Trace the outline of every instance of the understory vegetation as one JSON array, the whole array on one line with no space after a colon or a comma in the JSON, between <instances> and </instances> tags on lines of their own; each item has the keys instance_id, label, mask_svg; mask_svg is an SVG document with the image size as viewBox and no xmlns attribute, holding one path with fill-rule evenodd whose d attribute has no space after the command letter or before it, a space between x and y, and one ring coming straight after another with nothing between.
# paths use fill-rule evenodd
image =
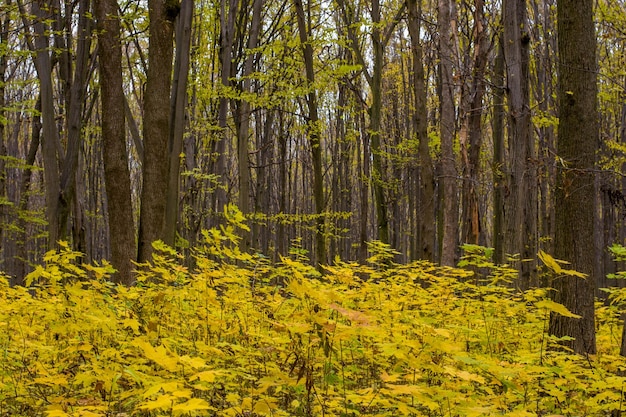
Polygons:
<instances>
[{"instance_id":1,"label":"understory vegetation","mask_svg":"<svg viewBox=\"0 0 626 417\"><path fill-rule=\"evenodd\" d=\"M156 242L152 263L138 266L136 286L128 287L112 284L108 279L113 272L109 264L87 265L80 262L81 255L66 246L45 256L45 263L27 277L28 287L10 287L4 277L0 282L0 415L7 416L395 416L453 416L618 415L623 409L625 359L618 355L621 332L620 307L621 291L613 290L608 303L597 303L598 355L585 357L554 348L558 342L547 334L549 314L571 314L562 306L550 301L547 289L515 290L516 271L490 262L488 249L468 245L458 268L439 267L425 261L402 265L392 263L393 252L377 241L370 244L369 266L337 262L322 275L308 264L297 244L279 265L270 266L264 257L244 254L237 249L236 224L204 233L204 244L196 248L195 267L186 268L175 250ZM557 279L583 279L560 267L548 254L542 254L546 273Z\"/></svg>"}]
</instances>

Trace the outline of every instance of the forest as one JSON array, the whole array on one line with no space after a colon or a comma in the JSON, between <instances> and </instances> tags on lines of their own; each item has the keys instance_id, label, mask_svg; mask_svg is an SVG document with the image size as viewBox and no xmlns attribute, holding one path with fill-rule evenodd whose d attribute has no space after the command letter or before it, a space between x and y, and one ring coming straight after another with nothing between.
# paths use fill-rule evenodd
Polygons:
<instances>
[{"instance_id":1,"label":"forest","mask_svg":"<svg viewBox=\"0 0 626 417\"><path fill-rule=\"evenodd\" d=\"M626 3L616 0L0 0L0 272L0 415L93 416L163 415L288 416L620 415L624 409L626 262Z\"/></svg>"}]
</instances>

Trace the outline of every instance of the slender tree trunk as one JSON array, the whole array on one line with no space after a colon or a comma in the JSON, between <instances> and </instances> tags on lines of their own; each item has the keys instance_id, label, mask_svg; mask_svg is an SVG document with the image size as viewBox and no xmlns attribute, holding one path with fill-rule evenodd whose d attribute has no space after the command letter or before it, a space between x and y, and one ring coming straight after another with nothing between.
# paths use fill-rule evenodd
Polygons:
<instances>
[{"instance_id":1,"label":"slender tree trunk","mask_svg":"<svg viewBox=\"0 0 626 417\"><path fill-rule=\"evenodd\" d=\"M6 185L7 181L7 174L5 166L5 161L2 157L7 156L6 138L8 121L6 117L6 106L5 89L7 78L7 53L3 51L0 55L0 198L3 199L8 197L7 189ZM9 215L7 212L8 208L6 204L0 204L0 260L5 266L5 271L9 273L6 267L9 252L7 247L9 243L8 236L8 229ZM0 50L4 51L8 51L9 26L10 22L10 15L8 11L0 21ZM5 0L4 4L7 9L10 5L10 0Z\"/></svg>"},{"instance_id":2,"label":"slender tree trunk","mask_svg":"<svg viewBox=\"0 0 626 417\"><path fill-rule=\"evenodd\" d=\"M238 104L236 112L237 128L237 151L239 192L238 201L239 208L243 214L249 214L251 211L250 194L251 182L249 157L250 139L251 105L247 99L242 99ZM241 83L241 92L245 94L252 92L252 79L250 78L254 70L255 62L257 55L250 52L258 46L261 27L261 14L264 2L263 0L254 0L247 47L248 52L244 63L243 74L243 80ZM249 250L251 243L251 237L249 232L242 231L240 249L245 252Z\"/></svg>"},{"instance_id":3,"label":"slender tree trunk","mask_svg":"<svg viewBox=\"0 0 626 417\"><path fill-rule=\"evenodd\" d=\"M505 251L510 254L519 254L521 260L527 260L519 264L520 272L520 288L527 288L532 284L536 274L537 230L537 180L536 151L531 129L529 74L529 56L530 38L527 15L526 0L504 0L503 5L504 33L504 53L506 65L509 119L509 157L508 188L510 193L505 210Z\"/></svg>"},{"instance_id":4,"label":"slender tree trunk","mask_svg":"<svg viewBox=\"0 0 626 417\"><path fill-rule=\"evenodd\" d=\"M369 191L370 165L370 145L369 136L367 131L363 113L359 114L359 122L361 133L362 143L361 143L359 159L360 163L359 176L361 180L360 189L359 244L359 254L358 258L361 263L365 263L367 258L368 227L369 209Z\"/></svg>"},{"instance_id":5,"label":"slender tree trunk","mask_svg":"<svg viewBox=\"0 0 626 417\"><path fill-rule=\"evenodd\" d=\"M458 241L458 201L456 159L453 148L456 130L455 101L455 84L453 76L454 51L453 40L453 23L456 19L456 0L438 0L440 69L441 76L440 119L441 160L441 165L443 200L442 214L443 230L441 256L441 264L447 266L455 266Z\"/></svg>"},{"instance_id":6,"label":"slender tree trunk","mask_svg":"<svg viewBox=\"0 0 626 417\"><path fill-rule=\"evenodd\" d=\"M256 182L257 191L255 197L255 212L268 215L274 211L271 204L271 194L274 176L272 174L272 163L274 152L274 130L277 126L274 122L276 114L276 110L268 109L265 113L264 123L258 127L260 133L257 145L259 149L257 153ZM269 254L269 245L271 233L270 221L263 225L258 222L253 224L255 248L264 254Z\"/></svg>"},{"instance_id":7,"label":"slender tree trunk","mask_svg":"<svg viewBox=\"0 0 626 417\"><path fill-rule=\"evenodd\" d=\"M377 239L385 243L389 243L389 230L387 212L387 205L385 193L385 183L381 142L382 96L382 79L385 48L389 41L392 32L404 12L406 4L402 3L395 17L384 27L382 21L380 0L371 0L370 14L372 22L371 37L373 55L372 72L368 71L363 51L354 28L354 16L348 14L348 7L344 0L340 0L339 5L344 22L347 26L348 36L357 59L364 69L364 74L371 90L371 103L368 108L370 120L368 132L371 151L371 177L376 215Z\"/></svg>"},{"instance_id":8,"label":"slender tree trunk","mask_svg":"<svg viewBox=\"0 0 626 417\"><path fill-rule=\"evenodd\" d=\"M225 188L226 184L226 145L229 137L227 128L228 118L229 99L226 91L231 88L232 57L232 53L235 34L235 19L237 15L239 2L238 0L224 0L220 2L220 49L219 58L221 65L221 87L223 91L219 101L218 118L218 125L221 131L221 136L216 144L215 153L216 153L215 174L220 178L215 191L213 210L215 215L223 212L223 207L227 202L227 196Z\"/></svg>"},{"instance_id":9,"label":"slender tree trunk","mask_svg":"<svg viewBox=\"0 0 626 417\"><path fill-rule=\"evenodd\" d=\"M381 130L382 94L382 78L384 51L383 41L381 38L381 33L380 22L381 20L379 0L373 0L371 7L371 15L373 24L372 33L373 64L372 75L370 84L372 99L370 110L370 140L372 156L372 184L374 191L376 214L378 240L384 243L389 243L389 233L387 213L387 205L385 193L385 182L382 163Z\"/></svg>"},{"instance_id":10,"label":"slender tree trunk","mask_svg":"<svg viewBox=\"0 0 626 417\"><path fill-rule=\"evenodd\" d=\"M532 0L532 5L535 16L542 16L541 23L533 25L535 39L542 39L536 64L537 84L532 90L535 94L535 100L540 114L546 117L555 116L554 83L556 76L555 60L556 42L553 14L554 0ZM553 253L552 247L554 232L554 194L556 173L554 160L555 148L555 133L556 125L547 124L536 129L539 153L538 157L539 165L537 170L538 188L538 236L550 239L540 239L536 247L548 253ZM540 282L539 286L547 286L546 282Z\"/></svg>"},{"instance_id":11,"label":"slender tree trunk","mask_svg":"<svg viewBox=\"0 0 626 417\"><path fill-rule=\"evenodd\" d=\"M484 12L484 0L476 0L474 8L474 40L473 67L470 81L469 98L469 108L466 113L467 133L467 140L461 143L461 151L464 163L463 169L464 173L462 192L463 219L462 223L463 227L462 234L464 243L481 244L485 241L482 234L481 215L479 206L477 185L479 184L480 154L483 133L482 129L483 107L483 99L485 91L485 70L489 51Z\"/></svg>"},{"instance_id":12,"label":"slender tree trunk","mask_svg":"<svg viewBox=\"0 0 626 417\"><path fill-rule=\"evenodd\" d=\"M34 165L37 152L40 146L42 126L40 113L41 107L41 91L35 106L36 112L32 119L31 138L25 163L28 168L24 170L20 187L19 194L18 212L24 212L28 209L29 197L28 189L30 188L32 173L31 167ZM20 232L16 239L16 250L14 259L13 280L13 285L22 285L28 270L27 242L29 237L27 231L26 219L20 217L18 221L18 229Z\"/></svg>"},{"instance_id":13,"label":"slender tree trunk","mask_svg":"<svg viewBox=\"0 0 626 417\"><path fill-rule=\"evenodd\" d=\"M599 142L597 98L597 81L596 42L593 18L593 0L557 0L558 26L559 73L558 92L559 117L557 153L561 162L557 177L556 204L555 257L572 263L571 268L589 275L585 280L575 277L555 277L552 283L555 300L582 317L578 320L552 313L549 328L550 334L560 337L567 336L574 338L562 343L580 354L594 354L596 350L594 315L594 293L596 281L594 271L594 220L595 204L594 181L595 155Z\"/></svg>"},{"instance_id":14,"label":"slender tree trunk","mask_svg":"<svg viewBox=\"0 0 626 417\"><path fill-rule=\"evenodd\" d=\"M97 0L94 5L98 28L98 44L102 114L102 125L104 176L107 199L107 212L109 220L109 239L111 251L111 262L117 273L112 277L115 281L129 285L132 281L132 261L136 259L136 240L131 198L131 188L126 145L125 116L125 108L121 105L125 100L123 88L122 59L118 5L116 0Z\"/></svg>"},{"instance_id":15,"label":"slender tree trunk","mask_svg":"<svg viewBox=\"0 0 626 417\"><path fill-rule=\"evenodd\" d=\"M505 262L504 241L504 195L506 180L504 173L504 123L505 113L504 108L505 74L503 44L503 38L501 33L498 37L497 48L497 54L495 60L492 84L494 85L493 102L492 130L493 142L493 155L492 172L494 188L493 203L493 242L494 252L493 259L496 264L502 264Z\"/></svg>"},{"instance_id":16,"label":"slender tree trunk","mask_svg":"<svg viewBox=\"0 0 626 417\"><path fill-rule=\"evenodd\" d=\"M67 239L68 222L72 206L72 202L75 196L76 175L80 148L82 143L82 121L89 67L89 55L91 43L92 24L90 16L90 0L81 0L79 4L77 33L78 35L75 61L74 76L69 88L67 101L69 105L67 117L67 147L60 178L59 213L59 237L63 240Z\"/></svg>"},{"instance_id":17,"label":"slender tree trunk","mask_svg":"<svg viewBox=\"0 0 626 417\"><path fill-rule=\"evenodd\" d=\"M43 11L47 7L42 0L36 0L31 3L31 13L35 19L32 24L34 31L34 45L30 45L36 54L35 64L40 84L42 123L42 135L41 142L44 170L46 205L46 216L48 223L48 246L51 250L56 247L59 236L59 202L60 186L59 163L59 156L57 151L59 147L59 133L56 126L52 78L52 63L49 52L49 44L45 22L50 16ZM22 18L26 25L27 19L23 5L19 2Z\"/></svg>"},{"instance_id":18,"label":"slender tree trunk","mask_svg":"<svg viewBox=\"0 0 626 417\"><path fill-rule=\"evenodd\" d=\"M419 239L417 243L417 258L434 261L435 229L436 224L434 203L435 195L434 185L435 185L433 164L430 154L426 103L427 99L423 61L423 53L420 35L420 28L421 8L417 0L407 0L408 12L408 25L411 41L413 84L413 96L415 109L412 115L412 126L419 142L418 148L419 158L418 200L419 204L417 210Z\"/></svg>"},{"instance_id":19,"label":"slender tree trunk","mask_svg":"<svg viewBox=\"0 0 626 417\"><path fill-rule=\"evenodd\" d=\"M323 214L325 209L325 205L323 183L322 160L321 128L318 113L317 94L315 88L315 76L313 62L313 49L309 39L309 33L311 22L306 23L304 8L301 0L294 0L300 40L302 46L305 64L305 70L308 88L307 99L308 112L307 131L311 152L313 167L313 193L316 216L316 264L322 265L327 263L326 255L325 232L325 220Z\"/></svg>"},{"instance_id":20,"label":"slender tree trunk","mask_svg":"<svg viewBox=\"0 0 626 417\"><path fill-rule=\"evenodd\" d=\"M144 99L144 119L143 123L144 145L143 178L141 197L138 250L138 262L146 262L151 258L153 242L164 237L164 233L169 169L170 103L173 50L173 35L174 21L178 13L174 0L149 0L149 40L148 67Z\"/></svg>"},{"instance_id":21,"label":"slender tree trunk","mask_svg":"<svg viewBox=\"0 0 626 417\"><path fill-rule=\"evenodd\" d=\"M191 29L194 5L194 0L182 0L181 8L176 27L176 53L172 86L169 143L169 170L165 221L164 242L173 247L176 243L176 235L178 219L179 201L180 157L183 146L183 135L186 123L185 114L187 102L187 91L190 62Z\"/></svg>"}]
</instances>

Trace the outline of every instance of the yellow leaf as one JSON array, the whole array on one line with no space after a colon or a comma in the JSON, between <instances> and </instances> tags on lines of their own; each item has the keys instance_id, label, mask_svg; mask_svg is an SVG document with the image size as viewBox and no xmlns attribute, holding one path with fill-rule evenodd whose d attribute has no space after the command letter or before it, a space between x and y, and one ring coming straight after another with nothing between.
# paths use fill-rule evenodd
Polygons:
<instances>
[{"instance_id":1,"label":"yellow leaf","mask_svg":"<svg viewBox=\"0 0 626 417\"><path fill-rule=\"evenodd\" d=\"M558 263L553 257L542 250L540 250L538 254L538 256L543 263L551 270L557 274L561 274L562 270L561 266Z\"/></svg>"},{"instance_id":2,"label":"yellow leaf","mask_svg":"<svg viewBox=\"0 0 626 417\"><path fill-rule=\"evenodd\" d=\"M337 311L351 322L361 326L367 326L371 324L371 319L365 314L359 311L354 310L342 307L337 304L333 303L328 306Z\"/></svg>"},{"instance_id":3,"label":"yellow leaf","mask_svg":"<svg viewBox=\"0 0 626 417\"><path fill-rule=\"evenodd\" d=\"M143 393L143 398L148 398L163 391L164 393L169 394L178 389L179 383L177 382L168 382L166 383L160 383L152 386L147 390Z\"/></svg>"},{"instance_id":4,"label":"yellow leaf","mask_svg":"<svg viewBox=\"0 0 626 417\"><path fill-rule=\"evenodd\" d=\"M556 260L552 256L541 250L540 249L538 256L543 263L553 272L558 275L566 275L573 276L581 278L586 278L587 276L586 274L570 269L564 269L558 264L561 263L567 263L567 262Z\"/></svg>"},{"instance_id":5,"label":"yellow leaf","mask_svg":"<svg viewBox=\"0 0 626 417\"><path fill-rule=\"evenodd\" d=\"M252 400L250 397L246 397L245 399L244 397L241 403L241 408L244 410L250 410L252 407Z\"/></svg>"},{"instance_id":6,"label":"yellow leaf","mask_svg":"<svg viewBox=\"0 0 626 417\"><path fill-rule=\"evenodd\" d=\"M187 355L185 355L178 358L179 362L185 366L188 366L192 368L197 369L202 368L206 366L206 362L201 358L197 357L191 357Z\"/></svg>"},{"instance_id":7,"label":"yellow leaf","mask_svg":"<svg viewBox=\"0 0 626 417\"><path fill-rule=\"evenodd\" d=\"M91 407L91 409L87 409L86 407L77 410L78 412L78 416L83 417L100 417L107 414L106 412L107 408L105 407L96 407L98 408ZM96 412L93 410L101 410L100 412Z\"/></svg>"},{"instance_id":8,"label":"yellow leaf","mask_svg":"<svg viewBox=\"0 0 626 417\"><path fill-rule=\"evenodd\" d=\"M561 315L566 317L577 318L581 318L581 316L571 312L564 305L555 302L551 300L541 300L534 305L538 308L544 308L550 311Z\"/></svg>"},{"instance_id":9,"label":"yellow leaf","mask_svg":"<svg viewBox=\"0 0 626 417\"><path fill-rule=\"evenodd\" d=\"M272 411L277 408L276 399L269 397L264 397L257 402L254 406L254 412L258 414L267 415L271 415Z\"/></svg>"},{"instance_id":10,"label":"yellow leaf","mask_svg":"<svg viewBox=\"0 0 626 417\"><path fill-rule=\"evenodd\" d=\"M145 356L167 370L173 372L177 370L177 365L178 361L176 358L169 356L167 351L164 346L159 346L155 348L148 342L144 339L135 339L132 344L140 348L143 352Z\"/></svg>"},{"instance_id":11,"label":"yellow leaf","mask_svg":"<svg viewBox=\"0 0 626 417\"><path fill-rule=\"evenodd\" d=\"M220 371L214 370L210 370L206 371L200 372L199 373L192 375L189 379L189 381L200 380L198 381L208 382L210 383L215 381L216 376L220 375L221 373Z\"/></svg>"},{"instance_id":12,"label":"yellow leaf","mask_svg":"<svg viewBox=\"0 0 626 417\"><path fill-rule=\"evenodd\" d=\"M56 408L45 412L47 413L46 414L46 416L49 417L69 417L71 416L60 408Z\"/></svg>"},{"instance_id":13,"label":"yellow leaf","mask_svg":"<svg viewBox=\"0 0 626 417\"><path fill-rule=\"evenodd\" d=\"M128 328L132 329L133 333L136 335L140 334L139 329L140 324L139 323L136 319L131 319L129 318L122 321L122 324L124 328Z\"/></svg>"},{"instance_id":14,"label":"yellow leaf","mask_svg":"<svg viewBox=\"0 0 626 417\"><path fill-rule=\"evenodd\" d=\"M196 398L192 398L187 401L183 403L175 405L172 409L175 415L179 414L183 414L188 412L202 410L207 410L211 408L208 403L208 402L202 399Z\"/></svg>"},{"instance_id":15,"label":"yellow leaf","mask_svg":"<svg viewBox=\"0 0 626 417\"><path fill-rule=\"evenodd\" d=\"M157 399L145 402L138 407L141 409L150 410L154 410L159 409L168 408L172 407L175 397L171 395L161 395Z\"/></svg>"},{"instance_id":16,"label":"yellow leaf","mask_svg":"<svg viewBox=\"0 0 626 417\"><path fill-rule=\"evenodd\" d=\"M190 398L192 395L192 391L188 389L181 389L183 390L179 390L172 392L172 395L178 398Z\"/></svg>"}]
</instances>

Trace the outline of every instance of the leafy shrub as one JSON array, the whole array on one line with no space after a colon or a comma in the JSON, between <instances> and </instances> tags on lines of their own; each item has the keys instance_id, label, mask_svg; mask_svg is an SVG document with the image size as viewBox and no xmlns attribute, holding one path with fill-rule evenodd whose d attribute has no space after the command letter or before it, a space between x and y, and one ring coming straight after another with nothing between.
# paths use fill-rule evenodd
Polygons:
<instances>
[{"instance_id":1,"label":"leafy shrub","mask_svg":"<svg viewBox=\"0 0 626 417\"><path fill-rule=\"evenodd\" d=\"M607 415L622 408L624 359L616 354L619 342L614 333L618 311L599 307L599 353L589 359L546 347L552 342L546 334L549 311L568 313L563 307L546 299L545 289L535 289L522 293L496 283L510 276L510 271L481 263L480 267L493 271L481 280L470 279L475 272L435 266L425 261L404 265L389 264L366 266L337 262L323 277L299 259L284 258L279 266L271 267L262 258L238 253L233 228L207 232L205 246L197 249L197 268L189 272L175 251L158 243L152 263L141 266L136 287L113 286L107 279L113 271L108 265L75 265L79 255L66 247L46 255L45 264L28 277L32 289L8 286L6 279L0 279L0 415L29 416L359 416Z\"/></svg>"}]
</instances>

